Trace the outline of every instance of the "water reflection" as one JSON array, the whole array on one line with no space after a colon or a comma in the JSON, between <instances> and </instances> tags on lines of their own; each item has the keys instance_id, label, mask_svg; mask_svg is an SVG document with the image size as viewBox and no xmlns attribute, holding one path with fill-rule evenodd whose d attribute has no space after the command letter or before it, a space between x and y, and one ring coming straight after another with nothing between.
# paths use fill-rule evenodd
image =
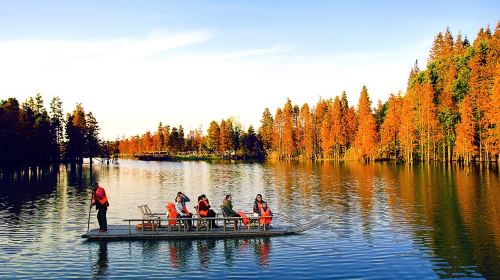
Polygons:
<instances>
[{"instance_id":1,"label":"water reflection","mask_svg":"<svg viewBox=\"0 0 500 280\"><path fill-rule=\"evenodd\" d=\"M296 205L298 200L307 207L303 210L307 212L316 209L322 209L333 214L334 223L333 228L342 225L338 232L340 237L349 237L356 231L358 221L366 243L376 243L373 234L377 232L376 227L384 223L409 227L412 231L414 244L425 253L431 248L435 263L433 270L441 277L475 277L482 275L491 278L500 277L500 245L500 185L497 167L487 168L480 166L468 175L462 168L456 165L431 164L401 165L390 163L371 164L365 165L352 162L338 163L324 163L315 164L279 163L269 165L273 170L278 182L276 192L283 204ZM300 174L310 174L307 182L316 184L316 190L311 190L306 183L301 182L295 178L304 176Z\"/></svg>"},{"instance_id":2,"label":"water reflection","mask_svg":"<svg viewBox=\"0 0 500 280\"><path fill-rule=\"evenodd\" d=\"M214 249L216 248L216 241L212 239L207 239L209 240L200 240L196 241L196 243L198 254L198 259L200 267L203 270L208 270Z\"/></svg>"},{"instance_id":3,"label":"water reflection","mask_svg":"<svg viewBox=\"0 0 500 280\"><path fill-rule=\"evenodd\" d=\"M186 241L180 240L182 241L170 241L168 244L168 253L170 265L172 268L177 269L184 272L188 270L189 265L192 261L193 241Z\"/></svg>"},{"instance_id":4,"label":"water reflection","mask_svg":"<svg viewBox=\"0 0 500 280\"><path fill-rule=\"evenodd\" d=\"M0 203L2 204L3 208L14 214L13 218L18 218L22 207L26 204L31 203L35 204L40 198L51 194L57 186L59 172L58 168L51 166L45 166L43 167L6 168L0 168Z\"/></svg>"},{"instance_id":5,"label":"water reflection","mask_svg":"<svg viewBox=\"0 0 500 280\"><path fill-rule=\"evenodd\" d=\"M46 275L57 277L57 272L51 271L52 259L62 260L67 267L74 266L75 275L84 278L105 276L110 274L136 276L132 270L141 271L141 267L157 267L156 271L175 276L179 273L188 272L193 275L199 272L216 277L230 274L210 274L216 271L241 271L242 267L255 266L255 272L269 272L269 276L289 274L297 276L305 270L318 272L308 276L322 276L325 271L349 278L376 278L388 268L392 271L390 275L419 274L424 277L473 277L500 278L500 183L497 167L475 166L468 175L459 165L423 164L408 165L391 163L361 164L354 162L298 162L251 164L231 163L177 162L148 163L124 160L119 167L95 165L91 171L88 165L66 165L37 168L0 169L0 221L4 226L0 230L0 262L5 268L0 271L0 278L11 278L22 266L28 278ZM111 200L108 216L109 224L120 224L124 218L140 216L136 205L148 204L153 211L164 211L166 202L171 201L177 191L183 191L193 199L203 192L209 197L216 212L226 192L233 193L235 208L250 211L255 194L262 193L274 212L293 217L304 223L312 216L329 212L332 221L298 238L203 240L192 241L92 243L89 263L83 272L77 265L75 251L82 250L81 256L86 256L87 246L81 246L79 235L86 230L90 191L87 186L94 180L102 182ZM363 268L367 275L353 274L352 263ZM92 227L96 227L95 213L92 213Z\"/></svg>"},{"instance_id":6,"label":"water reflection","mask_svg":"<svg viewBox=\"0 0 500 280\"><path fill-rule=\"evenodd\" d=\"M254 239L230 239L218 240L214 239L200 240L181 240L133 242L130 251L130 258L134 258L133 252L136 246L141 247L142 265L147 266L153 263L157 263L159 259L167 258L169 266L176 271L185 272L190 271L196 267L201 271L210 271L212 265L219 268L221 264L214 260L222 251L225 267L233 267L238 261L241 255L249 254L253 255L257 266L266 267L270 264L271 242L270 238L256 238ZM93 274L97 274L97 271L106 271L102 268L107 268L107 244L104 242L99 244L99 257L92 268ZM165 249L166 254L163 253Z\"/></svg>"},{"instance_id":7,"label":"water reflection","mask_svg":"<svg viewBox=\"0 0 500 280\"><path fill-rule=\"evenodd\" d=\"M267 267L270 263L271 241L269 238L263 238L261 239L254 239L254 245L253 243L254 253L257 258L258 262L258 264L262 267Z\"/></svg>"},{"instance_id":8,"label":"water reflection","mask_svg":"<svg viewBox=\"0 0 500 280\"><path fill-rule=\"evenodd\" d=\"M97 278L98 276L102 276L107 274L108 270L108 261L109 263L108 254L108 242L98 242L98 248L97 257L94 262L93 262L91 267L91 271L93 278Z\"/></svg>"},{"instance_id":9,"label":"water reflection","mask_svg":"<svg viewBox=\"0 0 500 280\"><path fill-rule=\"evenodd\" d=\"M437 259L434 269L437 275L444 278L455 277L476 277L482 275L492 279L499 276L498 266L492 263L500 263L499 247L497 241L500 235L500 229L496 226L500 218L498 199L500 197L498 175L489 173L475 173L468 175L458 167L438 164L428 164L410 168L403 166L397 167L395 175L392 168L382 167L383 178L391 180L387 191L393 215L399 211L404 216L405 222L414 225L415 229L414 234L415 243L424 250L431 248Z\"/></svg>"}]
</instances>

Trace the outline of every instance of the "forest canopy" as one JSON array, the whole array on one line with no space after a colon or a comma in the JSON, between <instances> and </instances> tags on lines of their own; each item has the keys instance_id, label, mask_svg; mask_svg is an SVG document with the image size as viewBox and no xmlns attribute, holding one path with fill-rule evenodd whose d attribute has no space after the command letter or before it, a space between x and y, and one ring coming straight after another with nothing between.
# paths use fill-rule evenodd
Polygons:
<instances>
[{"instance_id":1,"label":"forest canopy","mask_svg":"<svg viewBox=\"0 0 500 280\"><path fill-rule=\"evenodd\" d=\"M489 27L481 28L472 43L459 32L455 37L448 28L435 36L425 70L421 70L417 60L410 70L406 92L392 93L385 103L378 101L375 107L365 86L361 87L357 108L348 105L346 92L332 98L320 99L313 107L306 103L300 106L287 99L283 107L277 108L274 114L267 108L263 112L261 122L256 135L253 126L244 132L238 123L231 120L212 121L205 134L199 129L190 132L184 138L182 126L174 128L160 124L157 131L120 140L120 150L124 156L160 150L176 152L215 153L228 156L233 155L263 156L267 158L286 159L361 159L368 160L387 159L409 161L451 160L470 161L494 161L499 159L500 85L500 67L499 63L500 41L500 22L492 33Z\"/></svg>"},{"instance_id":2,"label":"forest canopy","mask_svg":"<svg viewBox=\"0 0 500 280\"><path fill-rule=\"evenodd\" d=\"M110 157L110 147L113 147L113 143L102 141L99 137L99 124L91 112L86 113L82 105L77 103L73 112L64 115L63 104L59 97L54 97L50 103L50 111L46 109L41 94L37 94L35 98L31 97L21 104L15 97L0 101L0 148L0 163L18 163L41 164L59 162L82 162L83 158L102 157Z\"/></svg>"}]
</instances>

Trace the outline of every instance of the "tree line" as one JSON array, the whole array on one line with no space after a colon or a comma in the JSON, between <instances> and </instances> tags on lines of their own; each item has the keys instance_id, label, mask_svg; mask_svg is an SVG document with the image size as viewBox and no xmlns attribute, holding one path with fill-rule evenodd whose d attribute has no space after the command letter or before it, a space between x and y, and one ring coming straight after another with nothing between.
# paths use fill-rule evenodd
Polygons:
<instances>
[{"instance_id":1,"label":"tree line","mask_svg":"<svg viewBox=\"0 0 500 280\"><path fill-rule=\"evenodd\" d=\"M188 135L184 135L184 130L181 124L179 127L164 125L160 122L158 128L154 133L148 132L140 136L138 135L128 138L120 139L119 144L120 156L129 157L146 152L161 151L166 151L172 155L185 154L208 155L214 155L227 158L252 159L264 159L264 152L260 139L251 125L245 132L242 128L241 124L235 120L230 118L221 120L220 123L212 121L208 128L205 136L201 128L189 131Z\"/></svg>"},{"instance_id":2,"label":"tree line","mask_svg":"<svg viewBox=\"0 0 500 280\"><path fill-rule=\"evenodd\" d=\"M333 98L320 99L312 108L306 103L301 106L292 104L290 98L273 115L267 107L263 113L259 129L255 131L251 126L246 130L235 120L230 118L211 122L205 135L201 128L189 131L186 136L183 127L171 127L160 123L157 131L122 139L115 143L99 140L99 125L91 112L86 113L81 104L77 104L72 113L63 114L61 99L54 97L47 112L40 93L20 104L15 97L0 101L0 163L17 163L82 162L84 157L108 156L119 151L124 156L153 151L165 151L175 154L183 153L214 154L223 157L293 159L363 159L369 161L380 159L402 160L407 162L436 160L447 161L498 161L500 146L500 64L498 59L500 51L500 22L492 33L489 27L481 28L472 44L459 33L455 39L448 28L435 36L425 70L420 70L417 61L410 72L406 92L391 95L385 103L380 102L373 108L366 86L362 87L357 108L348 105L346 92Z\"/></svg>"},{"instance_id":3,"label":"tree line","mask_svg":"<svg viewBox=\"0 0 500 280\"><path fill-rule=\"evenodd\" d=\"M499 160L500 130L500 64L498 59L500 51L500 22L492 33L489 27L480 29L472 44L459 33L454 37L448 28L435 36L425 70L420 70L417 60L410 72L406 92L391 95L385 103L380 102L373 108L366 86L362 87L357 108L349 106L346 93L327 99L321 98L312 108L306 103L301 106L292 104L290 98L273 115L267 107L263 113L258 133L251 127L244 132L238 123L231 119L212 121L205 136L200 128L191 132L184 138L182 126L178 128L160 125L157 132L120 140L120 150L127 155L148 151L163 150L178 152L209 153L281 159L362 159L369 161L380 159L400 160L409 162L438 160L445 161L459 160L465 162Z\"/></svg>"},{"instance_id":4,"label":"tree line","mask_svg":"<svg viewBox=\"0 0 500 280\"><path fill-rule=\"evenodd\" d=\"M481 28L472 44L459 33L454 39L449 29L436 35L430 52L426 70L420 70L417 61L410 72L406 93L391 94L387 102L383 103L379 101L374 110L366 87L362 88L357 109L349 107L345 93L332 99L321 99L311 110L308 103L299 108L288 100L283 108L278 108L273 117L266 108L262 118L259 134L268 155L278 158L363 159L367 160L384 159L404 160L410 162L416 160L424 161L437 160L447 161L458 160L469 162L473 160L480 161L494 161L499 159L500 133L499 129L500 115L500 65L498 60L500 51L500 22L492 35L490 28Z\"/></svg>"},{"instance_id":5,"label":"tree line","mask_svg":"<svg viewBox=\"0 0 500 280\"><path fill-rule=\"evenodd\" d=\"M59 97L54 97L51 101L47 112L41 94L37 94L35 97L31 97L21 104L15 97L0 101L0 148L0 163L7 164L17 163L22 164L41 164L63 162L82 162L84 157L90 158L100 156L108 157L118 147L110 142L106 142L99 139L99 124L91 112L86 113L81 103L77 104L73 112L64 115L62 102Z\"/></svg>"}]
</instances>

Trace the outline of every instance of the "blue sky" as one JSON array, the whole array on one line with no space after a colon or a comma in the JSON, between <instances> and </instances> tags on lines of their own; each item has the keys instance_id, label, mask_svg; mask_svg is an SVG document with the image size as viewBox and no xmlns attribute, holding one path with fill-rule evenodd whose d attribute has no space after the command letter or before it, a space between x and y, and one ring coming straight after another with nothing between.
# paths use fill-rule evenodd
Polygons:
<instances>
[{"instance_id":1,"label":"blue sky","mask_svg":"<svg viewBox=\"0 0 500 280\"><path fill-rule=\"evenodd\" d=\"M108 138L139 133L155 128L159 121L174 125L184 124L187 129L208 126L209 121L234 116L245 126L258 126L263 109L267 106L273 111L290 97L294 103L314 103L321 97L330 98L346 90L352 105L356 104L361 86L366 84L374 104L378 99L385 101L390 93L404 90L409 70L416 58L423 69L434 36L448 25L455 36L459 30L473 40L480 27L490 25L493 29L499 19L500 2L490 1L0 1L0 58L0 99L14 96L22 100L39 92L49 101L55 94L62 98L67 110L71 110L76 102L82 102L85 108L91 110L100 122L103 136Z\"/></svg>"}]
</instances>

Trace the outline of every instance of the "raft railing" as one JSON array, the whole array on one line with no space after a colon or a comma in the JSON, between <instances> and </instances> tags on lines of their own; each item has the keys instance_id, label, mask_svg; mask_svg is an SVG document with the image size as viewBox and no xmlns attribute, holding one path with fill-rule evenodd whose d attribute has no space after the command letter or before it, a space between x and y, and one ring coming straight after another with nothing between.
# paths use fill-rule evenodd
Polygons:
<instances>
[{"instance_id":1,"label":"raft railing","mask_svg":"<svg viewBox=\"0 0 500 280\"><path fill-rule=\"evenodd\" d=\"M162 227L161 222L168 222L166 227L169 232L173 228L177 228L180 232L182 228L184 231L188 231L187 221L191 221L196 222L196 231L199 231L201 222L210 221L223 221L223 225L222 227L223 231L226 231L226 226L227 222L238 220L249 219L248 223L245 226L247 230L251 230L251 225L256 223L258 231L262 230L267 231L267 227L264 226L258 221L262 218L272 218L272 216L260 216L256 217L252 216L244 217L204 217L182 218L148 218L126 219L122 220L128 222L129 233L133 232L132 231L132 222L140 222L142 232L146 228L151 227L151 231L159 231ZM206 231L213 231L212 223L207 223ZM239 227L235 227L233 231L238 231ZM155 215L162 214L160 213L152 213ZM171 221L175 221L175 224L171 224Z\"/></svg>"}]
</instances>

